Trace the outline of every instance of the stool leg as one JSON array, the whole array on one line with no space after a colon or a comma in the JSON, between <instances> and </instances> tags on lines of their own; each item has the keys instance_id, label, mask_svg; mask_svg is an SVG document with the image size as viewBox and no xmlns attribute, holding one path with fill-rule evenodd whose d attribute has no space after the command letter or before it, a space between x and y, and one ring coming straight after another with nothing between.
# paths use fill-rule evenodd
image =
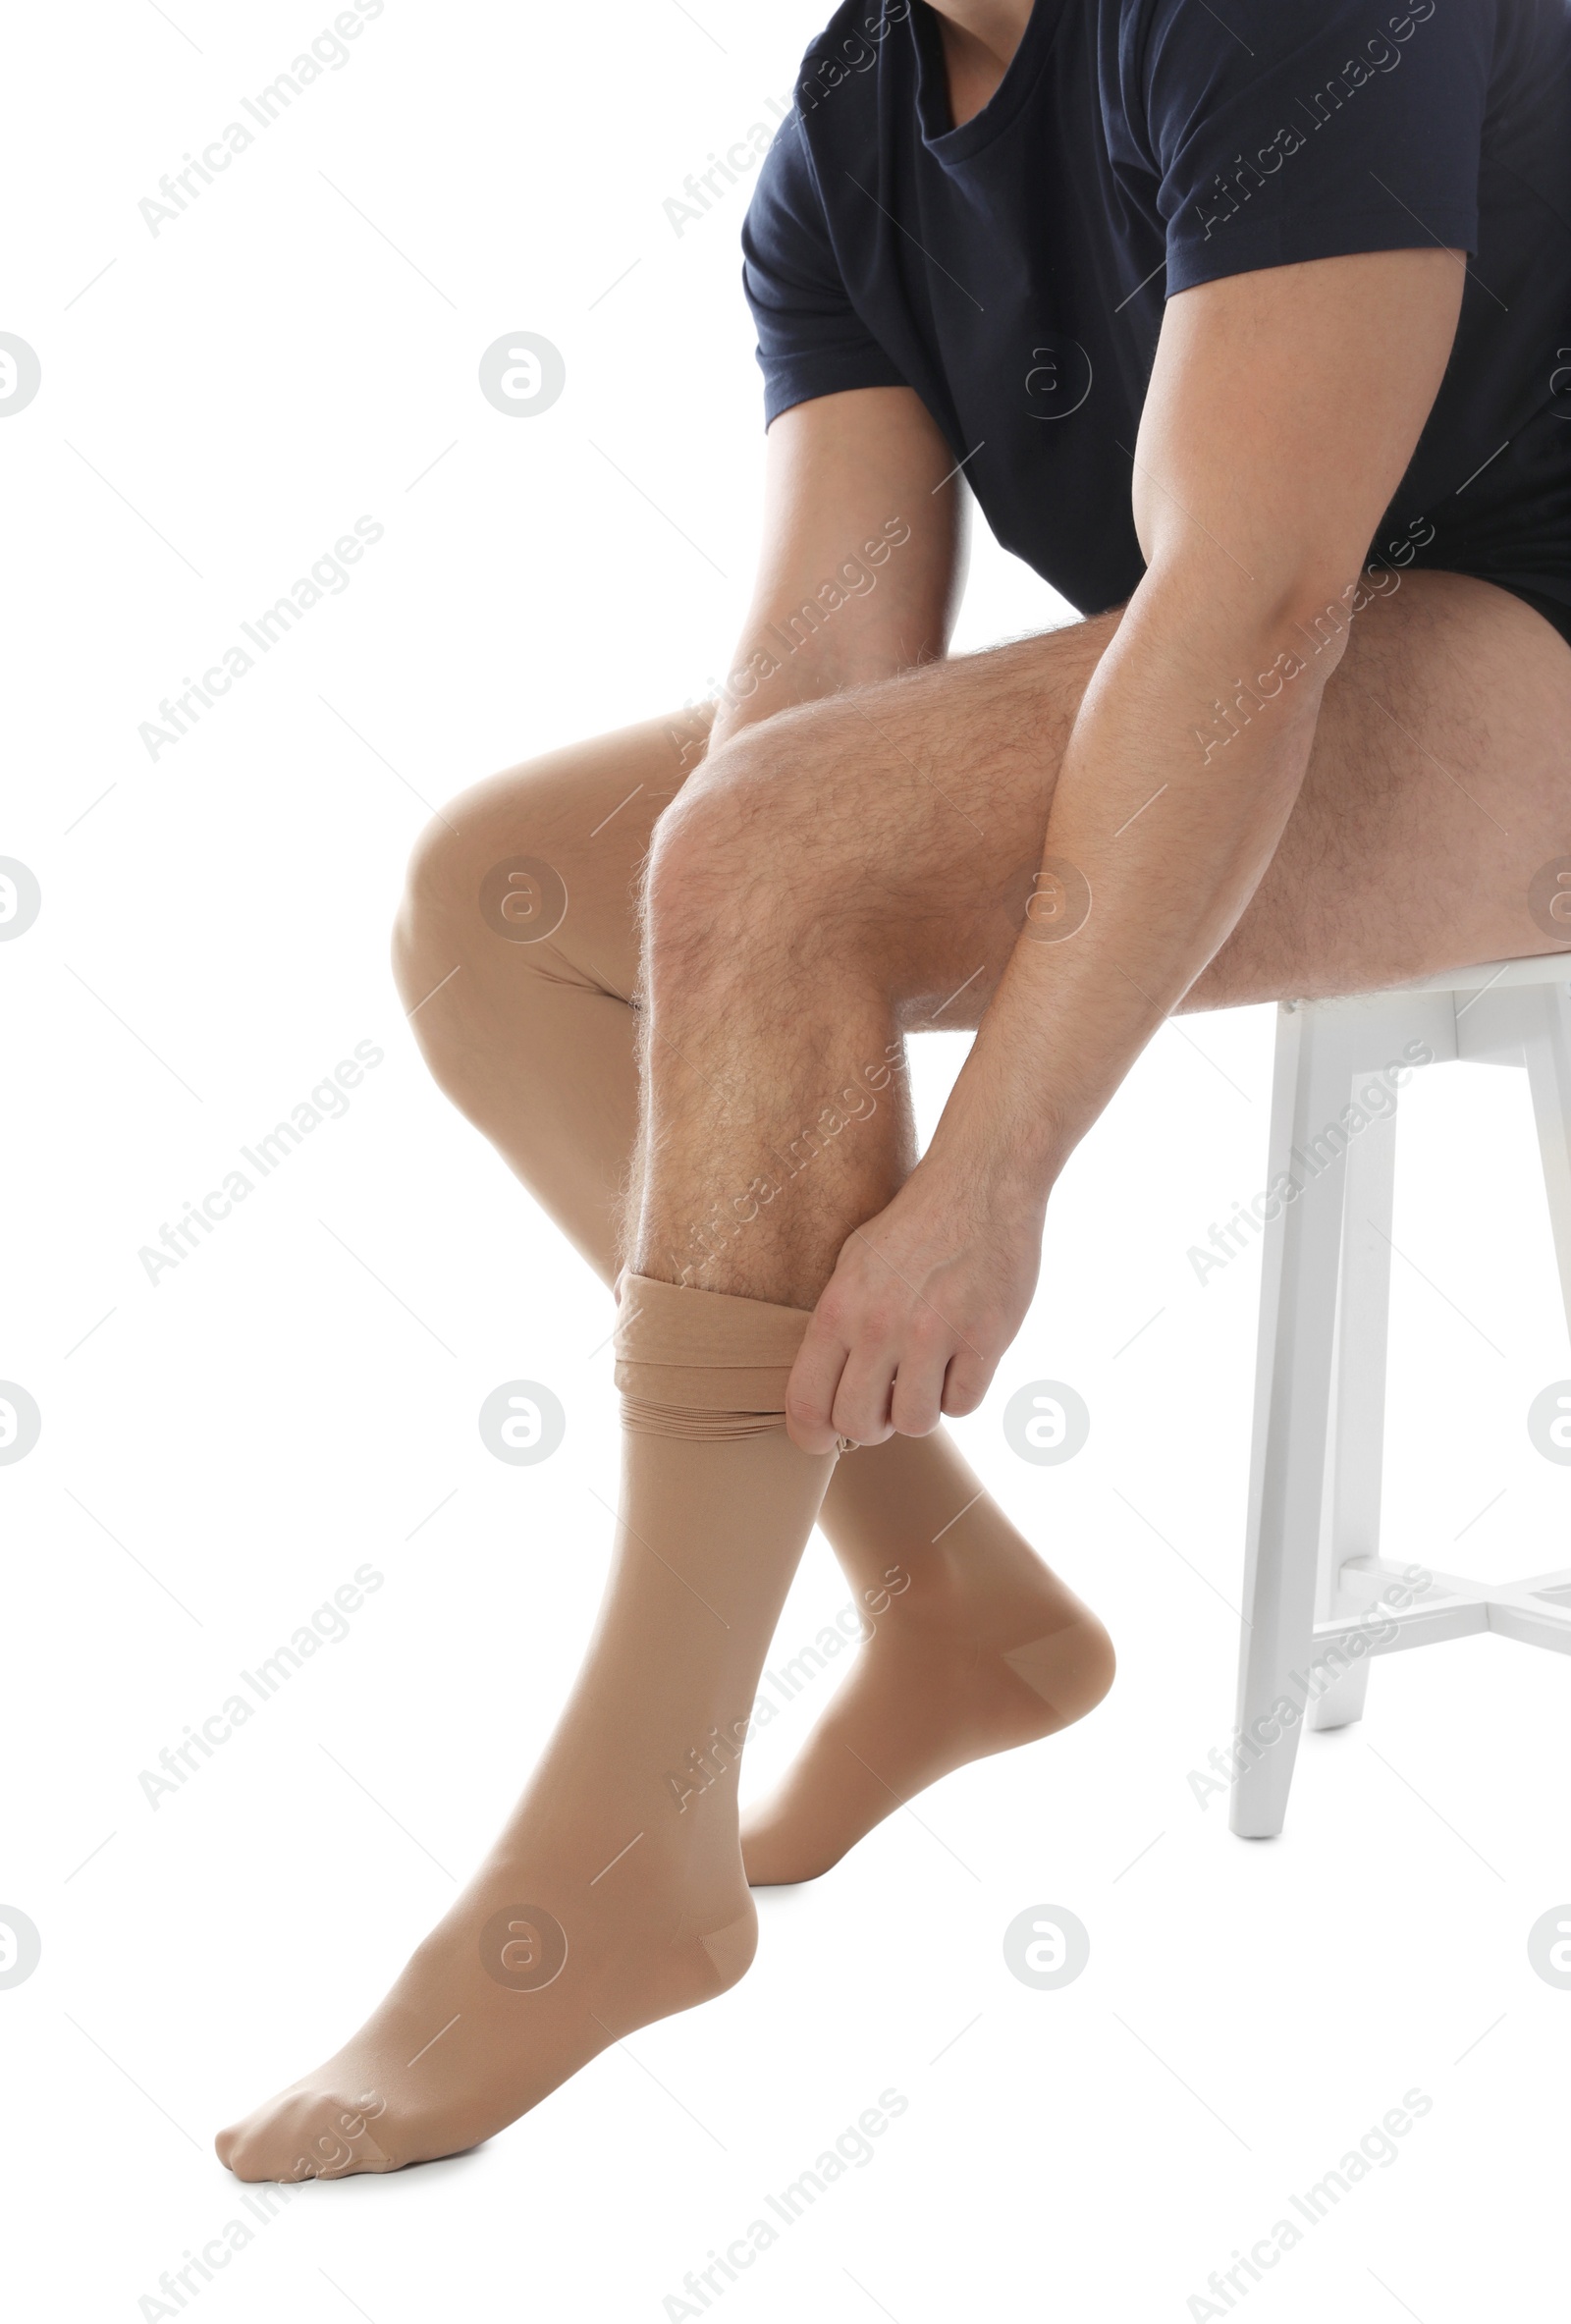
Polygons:
<instances>
[{"instance_id":1,"label":"stool leg","mask_svg":"<svg viewBox=\"0 0 1571 2324\"><path fill-rule=\"evenodd\" d=\"M1340 1612L1339 1570L1344 1559L1378 1556L1380 1544L1395 1149L1395 1106L1389 1113L1375 1118L1350 1144L1347 1159L1336 1342L1328 1537L1317 1588L1317 1614L1324 1619ZM1309 1724L1319 1732L1338 1728L1362 1717L1369 1679L1370 1656L1355 1659L1313 1702Z\"/></svg>"},{"instance_id":2,"label":"stool leg","mask_svg":"<svg viewBox=\"0 0 1571 2324\"><path fill-rule=\"evenodd\" d=\"M1354 1662L1314 1701L1309 1713L1309 1724L1315 1731L1331 1731L1356 1722L1362 1717L1366 1702L1369 1673L1368 1655Z\"/></svg>"},{"instance_id":3,"label":"stool leg","mask_svg":"<svg viewBox=\"0 0 1571 2324\"><path fill-rule=\"evenodd\" d=\"M1270 1715L1280 1702L1302 1705L1307 1684L1291 1679L1311 1651L1331 1380L1331 1359L1346 1164L1327 1132L1347 1105L1352 1072L1346 1035L1341 1025L1310 1003L1279 1010L1270 1147L1273 1189L1287 1171L1301 1191L1266 1225L1237 1714L1241 1770L1233 1788L1231 1826L1242 1837L1272 1837L1281 1830L1296 1753L1298 1721L1278 1726Z\"/></svg>"},{"instance_id":4,"label":"stool leg","mask_svg":"<svg viewBox=\"0 0 1571 2324\"><path fill-rule=\"evenodd\" d=\"M1556 984L1534 992L1524 1030L1524 1060L1528 1069L1560 1280L1568 1323L1571 1326L1571 994L1564 985Z\"/></svg>"}]
</instances>

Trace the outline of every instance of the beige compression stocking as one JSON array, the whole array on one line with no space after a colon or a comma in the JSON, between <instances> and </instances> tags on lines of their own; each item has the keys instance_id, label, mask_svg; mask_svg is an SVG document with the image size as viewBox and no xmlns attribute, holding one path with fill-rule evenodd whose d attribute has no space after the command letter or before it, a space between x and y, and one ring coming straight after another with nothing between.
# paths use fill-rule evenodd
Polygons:
<instances>
[{"instance_id":1,"label":"beige compression stocking","mask_svg":"<svg viewBox=\"0 0 1571 2324\"><path fill-rule=\"evenodd\" d=\"M740 1977L752 1958L757 1930L737 1838L737 1768L767 1648L836 1459L799 1452L784 1432L784 1388L808 1317L792 1309L628 1276L623 1282L615 1346L624 1413L622 1500L612 1571L589 1652L560 1724L514 1816L490 1857L365 2026L332 2060L219 2137L219 2156L244 2179L324 2176L392 2168L463 2149L501 2130L610 2043L643 2025L710 1998Z\"/></svg>"}]
</instances>

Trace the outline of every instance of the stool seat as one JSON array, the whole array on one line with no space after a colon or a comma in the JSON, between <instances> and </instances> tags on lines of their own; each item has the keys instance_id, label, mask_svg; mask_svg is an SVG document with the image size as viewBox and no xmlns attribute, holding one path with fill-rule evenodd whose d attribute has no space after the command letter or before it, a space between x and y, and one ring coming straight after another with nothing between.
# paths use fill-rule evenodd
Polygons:
<instances>
[{"instance_id":1,"label":"stool seat","mask_svg":"<svg viewBox=\"0 0 1571 2324\"><path fill-rule=\"evenodd\" d=\"M1458 1059L1525 1067L1529 1079L1561 1289L1571 1325L1571 952L1471 967L1399 989L1344 999L1282 1002L1278 1008L1267 1194L1256 1201L1264 1241L1231 1825L1243 1837L1272 1837L1282 1829L1301 1726L1339 1727L1362 1715L1371 1663L1378 1655L1484 1631L1571 1653L1571 1568L1499 1587L1387 1561L1379 1554L1397 1092L1421 1065Z\"/></svg>"}]
</instances>

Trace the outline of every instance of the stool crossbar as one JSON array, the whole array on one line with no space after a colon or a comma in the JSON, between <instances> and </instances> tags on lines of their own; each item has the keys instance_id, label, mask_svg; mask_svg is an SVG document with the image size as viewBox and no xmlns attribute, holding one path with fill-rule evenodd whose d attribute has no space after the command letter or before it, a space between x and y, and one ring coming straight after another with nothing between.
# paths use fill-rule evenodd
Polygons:
<instances>
[{"instance_id":1,"label":"stool crossbar","mask_svg":"<svg viewBox=\"0 0 1571 2324\"><path fill-rule=\"evenodd\" d=\"M1358 1087L1394 1064L1402 1081L1413 1061L1475 1060L1528 1071L1561 1289L1571 1324L1571 953L1454 971L1429 983L1358 998L1282 1003L1278 1010L1268 1177L1281 1204L1265 1225L1239 1683L1232 1828L1243 1837L1271 1837L1282 1829L1301 1724L1336 1728L1361 1716L1374 1656L1483 1632L1571 1653L1571 1568L1494 1587L1425 1568L1422 1581L1379 1554L1396 1110L1358 1107Z\"/></svg>"}]
</instances>

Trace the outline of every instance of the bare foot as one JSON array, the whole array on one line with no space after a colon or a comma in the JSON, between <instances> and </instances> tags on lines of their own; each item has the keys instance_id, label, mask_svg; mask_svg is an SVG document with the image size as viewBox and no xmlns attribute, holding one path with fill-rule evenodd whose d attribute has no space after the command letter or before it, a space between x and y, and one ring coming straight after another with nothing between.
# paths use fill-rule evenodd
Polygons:
<instances>
[{"instance_id":1,"label":"bare foot","mask_svg":"<svg viewBox=\"0 0 1571 2324\"><path fill-rule=\"evenodd\" d=\"M747 1878L755 1886L795 1883L822 1875L876 1825L926 1787L964 1763L1052 1734L1082 1716L1104 1699L1115 1673L1112 1645L1101 1623L1040 1560L1011 1551L1006 1559L955 1557L938 1574L925 1567L909 1591L892 1598L798 1756L776 1790L744 1812L740 1836Z\"/></svg>"},{"instance_id":2,"label":"bare foot","mask_svg":"<svg viewBox=\"0 0 1571 2324\"><path fill-rule=\"evenodd\" d=\"M624 1822L609 1827L603 1798L573 1812L569 1791L549 1818L527 1798L498 1847L445 1919L418 1948L384 2001L353 2038L322 2066L218 2135L218 2157L243 2180L289 2180L385 2171L467 2149L513 2122L618 2037L718 1994L745 1973L756 1944L756 1914L745 1888L736 1838L733 1787L718 1786L681 1820L634 1800Z\"/></svg>"}]
</instances>

